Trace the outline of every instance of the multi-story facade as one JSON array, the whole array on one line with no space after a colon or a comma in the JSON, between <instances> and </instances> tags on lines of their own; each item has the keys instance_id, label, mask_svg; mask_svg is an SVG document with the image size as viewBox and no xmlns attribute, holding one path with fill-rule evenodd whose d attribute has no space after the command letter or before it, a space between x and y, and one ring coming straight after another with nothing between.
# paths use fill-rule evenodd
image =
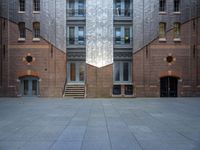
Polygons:
<instances>
[{"instance_id":1,"label":"multi-story facade","mask_svg":"<svg viewBox=\"0 0 200 150\"><path fill-rule=\"evenodd\" d=\"M0 96L53 96L60 97L64 96L77 97L161 97L200 96L200 40L199 36L200 32L200 0L194 0L100 0L56 0L53 2L46 0L2 0L0 7L0 34Z\"/></svg>"}]
</instances>

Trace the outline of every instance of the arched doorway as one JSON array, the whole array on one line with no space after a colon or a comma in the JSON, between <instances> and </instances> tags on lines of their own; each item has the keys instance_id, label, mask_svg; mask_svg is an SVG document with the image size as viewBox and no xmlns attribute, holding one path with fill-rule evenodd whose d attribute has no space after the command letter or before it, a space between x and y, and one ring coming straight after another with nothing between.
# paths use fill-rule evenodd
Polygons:
<instances>
[{"instance_id":1,"label":"arched doorway","mask_svg":"<svg viewBox=\"0 0 200 150\"><path fill-rule=\"evenodd\" d=\"M164 77L160 78L160 97L177 97L178 85L178 78L176 77L166 76L168 77Z\"/></svg>"},{"instance_id":2,"label":"arched doorway","mask_svg":"<svg viewBox=\"0 0 200 150\"><path fill-rule=\"evenodd\" d=\"M19 78L20 82L20 92L22 96L38 96L39 94L39 84L38 79L37 77L29 76L24 76L26 77L21 77Z\"/></svg>"}]
</instances>

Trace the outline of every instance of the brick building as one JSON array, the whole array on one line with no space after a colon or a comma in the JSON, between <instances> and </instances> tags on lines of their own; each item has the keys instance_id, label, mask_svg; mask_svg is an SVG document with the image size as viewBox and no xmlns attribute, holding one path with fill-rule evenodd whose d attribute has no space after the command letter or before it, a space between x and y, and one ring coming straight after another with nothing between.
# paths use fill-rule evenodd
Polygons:
<instances>
[{"instance_id":1,"label":"brick building","mask_svg":"<svg viewBox=\"0 0 200 150\"><path fill-rule=\"evenodd\" d=\"M52 2L45 0L1 0L0 11L0 96L27 96L60 97L64 96L75 97L171 97L194 96L200 96L200 17L200 4L199 0L104 0L56 0Z\"/></svg>"}]
</instances>

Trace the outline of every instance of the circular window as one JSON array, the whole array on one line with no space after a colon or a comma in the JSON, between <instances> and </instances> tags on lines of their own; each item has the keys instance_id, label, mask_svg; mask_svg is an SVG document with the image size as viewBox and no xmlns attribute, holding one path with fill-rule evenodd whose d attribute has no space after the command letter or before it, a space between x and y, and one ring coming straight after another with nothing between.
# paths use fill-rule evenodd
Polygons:
<instances>
[{"instance_id":1,"label":"circular window","mask_svg":"<svg viewBox=\"0 0 200 150\"><path fill-rule=\"evenodd\" d=\"M173 57L172 56L168 56L166 59L168 63L171 63L173 61Z\"/></svg>"},{"instance_id":2,"label":"circular window","mask_svg":"<svg viewBox=\"0 0 200 150\"><path fill-rule=\"evenodd\" d=\"M26 60L29 64L30 63L33 61L33 57L31 56L26 56Z\"/></svg>"}]
</instances>

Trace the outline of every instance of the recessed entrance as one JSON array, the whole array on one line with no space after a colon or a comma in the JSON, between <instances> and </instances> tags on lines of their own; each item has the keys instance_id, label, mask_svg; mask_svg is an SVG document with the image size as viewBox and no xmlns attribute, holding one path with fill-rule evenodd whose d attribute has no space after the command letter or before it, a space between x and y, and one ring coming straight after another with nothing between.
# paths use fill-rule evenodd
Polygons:
<instances>
[{"instance_id":1,"label":"recessed entrance","mask_svg":"<svg viewBox=\"0 0 200 150\"><path fill-rule=\"evenodd\" d=\"M177 90L178 78L174 77L162 77L164 78L160 78L160 97L177 97Z\"/></svg>"},{"instance_id":2,"label":"recessed entrance","mask_svg":"<svg viewBox=\"0 0 200 150\"><path fill-rule=\"evenodd\" d=\"M37 96L38 94L38 78L34 77L24 77L20 78L20 92L22 96Z\"/></svg>"}]
</instances>

